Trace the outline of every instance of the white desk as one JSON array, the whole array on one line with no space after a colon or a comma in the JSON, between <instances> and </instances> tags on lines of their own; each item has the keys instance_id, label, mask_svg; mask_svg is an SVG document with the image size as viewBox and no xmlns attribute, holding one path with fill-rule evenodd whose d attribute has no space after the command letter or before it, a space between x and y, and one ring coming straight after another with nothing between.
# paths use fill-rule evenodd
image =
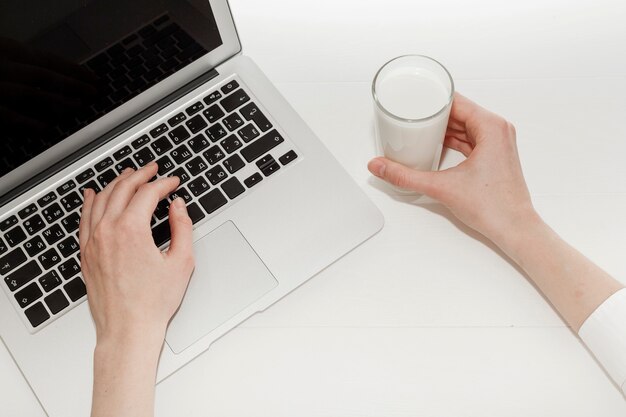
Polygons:
<instances>
[{"instance_id":1,"label":"white desk","mask_svg":"<svg viewBox=\"0 0 626 417\"><path fill-rule=\"evenodd\" d=\"M457 82L458 90L516 123L523 167L538 210L560 234L616 277L626 282L626 124L626 25L626 4L620 0L535 0L522 2L441 0L426 1L376 0L231 0L245 52L257 62L386 216L386 228L378 235L264 313L254 317L222 339L207 352L160 385L157 390L157 416L481 416L625 416L626 402L572 332L568 329L523 275L486 241L459 224L439 205L412 206L383 192L365 169L374 149L369 82L378 66L394 55L413 52L435 56L448 66ZM4 347L0 349L0 387L3 416L45 416ZM447 166L459 160L459 155L450 151L445 158Z\"/></svg>"}]
</instances>

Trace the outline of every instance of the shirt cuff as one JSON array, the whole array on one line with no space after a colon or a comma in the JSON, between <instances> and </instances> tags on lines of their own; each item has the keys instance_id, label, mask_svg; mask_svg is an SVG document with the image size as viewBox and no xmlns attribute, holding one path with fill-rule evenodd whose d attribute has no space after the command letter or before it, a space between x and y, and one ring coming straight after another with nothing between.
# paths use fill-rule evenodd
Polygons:
<instances>
[{"instance_id":1,"label":"shirt cuff","mask_svg":"<svg viewBox=\"0 0 626 417\"><path fill-rule=\"evenodd\" d=\"M588 317L579 330L579 336L600 363L626 396L626 288L622 288L607 299Z\"/></svg>"}]
</instances>

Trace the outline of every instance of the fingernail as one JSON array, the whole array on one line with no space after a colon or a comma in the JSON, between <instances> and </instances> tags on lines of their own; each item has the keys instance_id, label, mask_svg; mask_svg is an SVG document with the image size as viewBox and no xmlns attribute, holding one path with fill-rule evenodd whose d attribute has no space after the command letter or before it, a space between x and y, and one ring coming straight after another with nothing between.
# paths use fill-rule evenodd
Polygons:
<instances>
[{"instance_id":1,"label":"fingernail","mask_svg":"<svg viewBox=\"0 0 626 417\"><path fill-rule=\"evenodd\" d=\"M385 172L386 166L384 162L379 159L372 159L374 160L370 161L369 168L371 172L375 175L379 177L383 177Z\"/></svg>"},{"instance_id":2,"label":"fingernail","mask_svg":"<svg viewBox=\"0 0 626 417\"><path fill-rule=\"evenodd\" d=\"M126 167L128 168L124 169L122 173L124 174L134 171L131 167Z\"/></svg>"}]
</instances>

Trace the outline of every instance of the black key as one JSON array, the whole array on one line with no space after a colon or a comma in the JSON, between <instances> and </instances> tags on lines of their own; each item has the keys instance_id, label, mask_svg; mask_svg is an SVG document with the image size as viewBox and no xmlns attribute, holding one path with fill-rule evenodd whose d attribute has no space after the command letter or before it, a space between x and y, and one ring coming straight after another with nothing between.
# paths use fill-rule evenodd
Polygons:
<instances>
[{"instance_id":1,"label":"black key","mask_svg":"<svg viewBox=\"0 0 626 417\"><path fill-rule=\"evenodd\" d=\"M251 120L255 122L258 127L264 132L272 128L272 125L262 112L258 108L254 102L242 107L240 111L244 118L249 121Z\"/></svg>"},{"instance_id":2,"label":"black key","mask_svg":"<svg viewBox=\"0 0 626 417\"><path fill-rule=\"evenodd\" d=\"M280 165L275 161L272 163L264 166L261 170L262 173L267 177L271 175L280 169Z\"/></svg>"},{"instance_id":3,"label":"black key","mask_svg":"<svg viewBox=\"0 0 626 417\"><path fill-rule=\"evenodd\" d=\"M142 147L148 143L149 143L150 139L147 135L146 136L145 134L131 142L132 147L136 150Z\"/></svg>"},{"instance_id":4,"label":"black key","mask_svg":"<svg viewBox=\"0 0 626 417\"><path fill-rule=\"evenodd\" d=\"M237 136L233 135L230 135L230 136L220 142L220 143L226 152L230 154L241 147L242 143Z\"/></svg>"},{"instance_id":5,"label":"black key","mask_svg":"<svg viewBox=\"0 0 626 417\"><path fill-rule=\"evenodd\" d=\"M47 320L50 316L49 314L41 302L38 302L31 307L25 310L25 314L32 326L33 327L37 327Z\"/></svg>"},{"instance_id":6,"label":"black key","mask_svg":"<svg viewBox=\"0 0 626 417\"><path fill-rule=\"evenodd\" d=\"M93 169L90 168L76 176L76 181L80 184L81 184L91 178L95 175L95 173Z\"/></svg>"},{"instance_id":7,"label":"black key","mask_svg":"<svg viewBox=\"0 0 626 417\"><path fill-rule=\"evenodd\" d=\"M195 114L204 108L204 105L200 102L196 102L190 106L185 110L188 115L191 116Z\"/></svg>"},{"instance_id":8,"label":"black key","mask_svg":"<svg viewBox=\"0 0 626 417\"><path fill-rule=\"evenodd\" d=\"M153 239L157 247L160 247L171 239L171 232L170 228L169 221L166 221L152 228L152 233Z\"/></svg>"},{"instance_id":9,"label":"black key","mask_svg":"<svg viewBox=\"0 0 626 417\"><path fill-rule=\"evenodd\" d=\"M256 163L257 167L262 170L267 166L276 162L273 157L269 154L268 154L256 161Z\"/></svg>"},{"instance_id":10,"label":"black key","mask_svg":"<svg viewBox=\"0 0 626 417\"><path fill-rule=\"evenodd\" d=\"M203 111L203 115L205 116L209 123L214 123L224 116L225 114L221 108L216 104L212 106Z\"/></svg>"},{"instance_id":11,"label":"black key","mask_svg":"<svg viewBox=\"0 0 626 417\"><path fill-rule=\"evenodd\" d=\"M197 115L185 123L187 127L192 134L194 134L200 131L209 125L207 123L201 115Z\"/></svg>"},{"instance_id":12,"label":"black key","mask_svg":"<svg viewBox=\"0 0 626 417\"><path fill-rule=\"evenodd\" d=\"M5 219L0 222L0 231L5 231L12 226L18 223L18 221L17 217L13 215Z\"/></svg>"},{"instance_id":13,"label":"black key","mask_svg":"<svg viewBox=\"0 0 626 417\"><path fill-rule=\"evenodd\" d=\"M28 254L29 256L33 257L39 253L47 247L40 236L37 236L24 243L24 248Z\"/></svg>"},{"instance_id":14,"label":"black key","mask_svg":"<svg viewBox=\"0 0 626 417\"><path fill-rule=\"evenodd\" d=\"M214 91L205 98L204 99L205 104L209 105L212 103L213 103L222 97L221 93L218 91Z\"/></svg>"},{"instance_id":15,"label":"black key","mask_svg":"<svg viewBox=\"0 0 626 417\"><path fill-rule=\"evenodd\" d=\"M42 213L45 219L48 223L52 223L62 217L64 213L58 203L55 203L50 206L42 210Z\"/></svg>"},{"instance_id":16,"label":"black key","mask_svg":"<svg viewBox=\"0 0 626 417\"><path fill-rule=\"evenodd\" d=\"M72 193L61 199L61 203L67 212L69 212L78 207L82 204L82 199L77 192L72 192Z\"/></svg>"},{"instance_id":17,"label":"black key","mask_svg":"<svg viewBox=\"0 0 626 417\"><path fill-rule=\"evenodd\" d=\"M95 164L95 168L97 172L101 172L110 166L114 163L112 158L108 157L104 159Z\"/></svg>"},{"instance_id":18,"label":"black key","mask_svg":"<svg viewBox=\"0 0 626 417\"><path fill-rule=\"evenodd\" d=\"M244 180L244 184L249 188L250 188L262 181L263 178L260 173L256 173Z\"/></svg>"},{"instance_id":19,"label":"black key","mask_svg":"<svg viewBox=\"0 0 626 417\"><path fill-rule=\"evenodd\" d=\"M55 243L64 237L65 235L61 228L58 224L54 224L54 225L44 231L42 235L49 245L51 245Z\"/></svg>"},{"instance_id":20,"label":"black key","mask_svg":"<svg viewBox=\"0 0 626 417\"><path fill-rule=\"evenodd\" d=\"M181 145L170 153L170 155L174 160L177 164L181 164L193 156L191 152L185 145Z\"/></svg>"},{"instance_id":21,"label":"black key","mask_svg":"<svg viewBox=\"0 0 626 417\"><path fill-rule=\"evenodd\" d=\"M53 289L60 285L62 281L61 277L58 275L56 271L52 270L41 277L38 280L45 292L49 292Z\"/></svg>"},{"instance_id":22,"label":"black key","mask_svg":"<svg viewBox=\"0 0 626 417\"><path fill-rule=\"evenodd\" d=\"M173 127L186 120L186 116L185 114L181 112L169 119L168 120L168 124L172 127Z\"/></svg>"},{"instance_id":23,"label":"black key","mask_svg":"<svg viewBox=\"0 0 626 417\"><path fill-rule=\"evenodd\" d=\"M50 248L50 249L38 256L38 259L42 265L45 269L49 269L53 266L57 264L62 260L58 253L54 248Z\"/></svg>"},{"instance_id":24,"label":"black key","mask_svg":"<svg viewBox=\"0 0 626 417\"><path fill-rule=\"evenodd\" d=\"M282 165L286 165L288 164L297 158L297 155L295 151L291 150L290 151L286 153L279 158L279 160Z\"/></svg>"},{"instance_id":25,"label":"black key","mask_svg":"<svg viewBox=\"0 0 626 417\"><path fill-rule=\"evenodd\" d=\"M30 218L25 221L24 220L23 226L26 230L29 235L32 235L45 227L45 223L44 222L40 215L36 214Z\"/></svg>"},{"instance_id":26,"label":"black key","mask_svg":"<svg viewBox=\"0 0 626 417\"><path fill-rule=\"evenodd\" d=\"M5 278L5 282L8 286L11 291L14 291L20 288L41 274L42 272L41 268L37 265L36 261L33 260L18 269L10 275Z\"/></svg>"},{"instance_id":27,"label":"black key","mask_svg":"<svg viewBox=\"0 0 626 417\"><path fill-rule=\"evenodd\" d=\"M187 208L188 214L191 219L193 224L195 224L199 221L205 217L205 215L198 205L195 203L191 203Z\"/></svg>"},{"instance_id":28,"label":"black key","mask_svg":"<svg viewBox=\"0 0 626 417\"><path fill-rule=\"evenodd\" d=\"M81 278L78 277L63 286L67 294L72 301L76 301L86 295L86 288Z\"/></svg>"},{"instance_id":29,"label":"black key","mask_svg":"<svg viewBox=\"0 0 626 417\"><path fill-rule=\"evenodd\" d=\"M200 134L195 137L189 140L187 143L192 150L196 153L199 153L210 145L210 143L203 134Z\"/></svg>"},{"instance_id":30,"label":"black key","mask_svg":"<svg viewBox=\"0 0 626 417\"><path fill-rule=\"evenodd\" d=\"M256 127L251 123L249 123L249 124L240 129L237 133L243 141L247 143L259 136L260 134Z\"/></svg>"},{"instance_id":31,"label":"black key","mask_svg":"<svg viewBox=\"0 0 626 417\"><path fill-rule=\"evenodd\" d=\"M18 212L18 216L22 219L24 219L37 211L37 206L33 203L27 206Z\"/></svg>"},{"instance_id":32,"label":"black key","mask_svg":"<svg viewBox=\"0 0 626 417\"><path fill-rule=\"evenodd\" d=\"M166 124L162 124L158 126L149 131L151 137L154 138L155 138L165 133L168 129L167 125Z\"/></svg>"},{"instance_id":33,"label":"black key","mask_svg":"<svg viewBox=\"0 0 626 417\"><path fill-rule=\"evenodd\" d=\"M185 204L189 203L192 199L192 197L189 193L185 188L180 188L175 191L175 192L171 193L169 197L172 201L177 198L181 198L184 200Z\"/></svg>"},{"instance_id":34,"label":"black key","mask_svg":"<svg viewBox=\"0 0 626 417\"><path fill-rule=\"evenodd\" d=\"M150 145L157 155L161 155L166 152L173 148L173 146L169 140L164 136L163 136L156 140ZM172 133L171 131L170 134Z\"/></svg>"},{"instance_id":35,"label":"black key","mask_svg":"<svg viewBox=\"0 0 626 417\"><path fill-rule=\"evenodd\" d=\"M237 81L233 80L232 80L221 88L221 91L226 95L230 93L239 87L239 83Z\"/></svg>"},{"instance_id":36,"label":"black key","mask_svg":"<svg viewBox=\"0 0 626 417\"><path fill-rule=\"evenodd\" d=\"M198 196L202 194L210 188L210 186L207 180L203 177L198 177L189 183L188 186L189 190L195 195L193 196Z\"/></svg>"},{"instance_id":37,"label":"black key","mask_svg":"<svg viewBox=\"0 0 626 417\"><path fill-rule=\"evenodd\" d=\"M57 195L53 190L37 200L37 204L38 203L40 207L44 207L53 201L57 199Z\"/></svg>"},{"instance_id":38,"label":"black key","mask_svg":"<svg viewBox=\"0 0 626 417\"><path fill-rule=\"evenodd\" d=\"M276 130L272 130L272 131L265 135L259 139L253 142L241 151L241 155L249 162L253 161L270 150L284 141L282 137Z\"/></svg>"},{"instance_id":39,"label":"black key","mask_svg":"<svg viewBox=\"0 0 626 417\"><path fill-rule=\"evenodd\" d=\"M210 214L214 212L221 207L225 205L228 201L219 189L214 189L204 196L199 199L199 202L208 214Z\"/></svg>"},{"instance_id":40,"label":"black key","mask_svg":"<svg viewBox=\"0 0 626 417\"><path fill-rule=\"evenodd\" d=\"M68 260L63 263L58 267L59 271L65 280L67 280L80 272L80 267L77 261L73 258Z\"/></svg>"},{"instance_id":41,"label":"black key","mask_svg":"<svg viewBox=\"0 0 626 417\"><path fill-rule=\"evenodd\" d=\"M215 185L226 179L227 175L223 168L218 165L213 168L208 171L207 170L206 176L213 185Z\"/></svg>"},{"instance_id":42,"label":"black key","mask_svg":"<svg viewBox=\"0 0 626 417\"><path fill-rule=\"evenodd\" d=\"M18 226L14 228L7 232L6 232L4 236L8 244L12 247L16 246L18 244L26 239L26 235L21 227Z\"/></svg>"},{"instance_id":43,"label":"black key","mask_svg":"<svg viewBox=\"0 0 626 417\"><path fill-rule=\"evenodd\" d=\"M53 314L56 314L66 308L70 304L65 296L61 290L58 290L44 298L45 303Z\"/></svg>"},{"instance_id":44,"label":"black key","mask_svg":"<svg viewBox=\"0 0 626 417\"><path fill-rule=\"evenodd\" d=\"M189 161L185 164L185 166L192 177L196 176L208 168L207 164L202 157L199 156Z\"/></svg>"},{"instance_id":45,"label":"black key","mask_svg":"<svg viewBox=\"0 0 626 417\"><path fill-rule=\"evenodd\" d=\"M58 187L56 191L59 195L63 195L76 187L76 183L72 180L70 180Z\"/></svg>"},{"instance_id":46,"label":"black key","mask_svg":"<svg viewBox=\"0 0 626 417\"><path fill-rule=\"evenodd\" d=\"M18 248L0 258L0 275L4 275L23 263L27 260L27 258L22 249Z\"/></svg>"},{"instance_id":47,"label":"black key","mask_svg":"<svg viewBox=\"0 0 626 417\"><path fill-rule=\"evenodd\" d=\"M162 176L173 169L174 168L174 164L168 156L165 156L157 160L158 168L158 175Z\"/></svg>"},{"instance_id":48,"label":"black key","mask_svg":"<svg viewBox=\"0 0 626 417\"><path fill-rule=\"evenodd\" d=\"M180 126L178 127L169 132L168 134L170 138L174 143L174 144L178 144L189 138L191 136L190 134L185 127L186 126Z\"/></svg>"},{"instance_id":49,"label":"black key","mask_svg":"<svg viewBox=\"0 0 626 417\"><path fill-rule=\"evenodd\" d=\"M224 126L225 126L231 131L233 131L237 129L242 126L244 122L242 118L235 112L228 116L223 119Z\"/></svg>"},{"instance_id":50,"label":"black key","mask_svg":"<svg viewBox=\"0 0 626 417\"><path fill-rule=\"evenodd\" d=\"M104 188L116 178L118 174L117 174L111 169L109 169L98 176L97 179L101 186Z\"/></svg>"},{"instance_id":51,"label":"black key","mask_svg":"<svg viewBox=\"0 0 626 417\"><path fill-rule=\"evenodd\" d=\"M43 295L36 283L32 283L14 295L19 304L22 308L26 307L31 304L38 299ZM60 284L60 278L59 281Z\"/></svg>"},{"instance_id":52,"label":"black key","mask_svg":"<svg viewBox=\"0 0 626 417\"><path fill-rule=\"evenodd\" d=\"M0 237L0 254L1 254L5 253L8 249L8 247L2 239Z\"/></svg>"},{"instance_id":53,"label":"black key","mask_svg":"<svg viewBox=\"0 0 626 417\"><path fill-rule=\"evenodd\" d=\"M221 186L222 189L230 199L234 199L246 190L236 177L232 177L224 182Z\"/></svg>"},{"instance_id":54,"label":"black key","mask_svg":"<svg viewBox=\"0 0 626 417\"><path fill-rule=\"evenodd\" d=\"M219 146L215 145L203 153L203 155L208 161L212 166L225 157L224 153Z\"/></svg>"},{"instance_id":55,"label":"black key","mask_svg":"<svg viewBox=\"0 0 626 417\"><path fill-rule=\"evenodd\" d=\"M91 180L83 184L79 187L78 191L81 196L84 194L84 190L88 188L92 190L96 193L97 193L101 191L100 187L95 181Z\"/></svg>"},{"instance_id":56,"label":"black key","mask_svg":"<svg viewBox=\"0 0 626 417\"><path fill-rule=\"evenodd\" d=\"M207 135L212 142L216 142L220 139L226 136L227 132L219 122L215 124L205 131Z\"/></svg>"},{"instance_id":57,"label":"black key","mask_svg":"<svg viewBox=\"0 0 626 417\"><path fill-rule=\"evenodd\" d=\"M133 157L139 166L142 167L149 163L150 162L155 159L155 157L148 147L145 147L140 150L133 155Z\"/></svg>"},{"instance_id":58,"label":"black key","mask_svg":"<svg viewBox=\"0 0 626 417\"><path fill-rule=\"evenodd\" d=\"M24 308L31 304L38 299L43 295L36 282L35 281L18 292L14 295L20 307Z\"/></svg>"},{"instance_id":59,"label":"black key","mask_svg":"<svg viewBox=\"0 0 626 417\"><path fill-rule=\"evenodd\" d=\"M113 155L116 161L120 161L121 159L126 157L132 154L132 149L128 146L124 146L124 147L115 152Z\"/></svg>"},{"instance_id":60,"label":"black key","mask_svg":"<svg viewBox=\"0 0 626 417\"><path fill-rule=\"evenodd\" d=\"M124 170L128 168L137 169L137 167L133 161L129 158L126 158L126 159L116 164L115 168L117 172L121 174Z\"/></svg>"},{"instance_id":61,"label":"black key","mask_svg":"<svg viewBox=\"0 0 626 417\"><path fill-rule=\"evenodd\" d=\"M67 258L68 257L79 250L80 248L78 243L74 237L70 236L57 244L57 248L58 248L62 256Z\"/></svg>"},{"instance_id":62,"label":"black key","mask_svg":"<svg viewBox=\"0 0 626 417\"><path fill-rule=\"evenodd\" d=\"M175 170L168 174L168 177L175 176L179 177L180 181L180 185L184 184L185 182L189 181L190 178L187 172L181 167L179 167L179 168Z\"/></svg>"},{"instance_id":63,"label":"black key","mask_svg":"<svg viewBox=\"0 0 626 417\"><path fill-rule=\"evenodd\" d=\"M169 208L170 202L166 199L159 201L153 214L160 220L161 220L168 216L169 212Z\"/></svg>"},{"instance_id":64,"label":"black key","mask_svg":"<svg viewBox=\"0 0 626 417\"><path fill-rule=\"evenodd\" d=\"M70 215L62 220L61 224L65 230L68 234L71 233L79 228L80 221L80 217L79 214L75 212Z\"/></svg>"},{"instance_id":65,"label":"black key","mask_svg":"<svg viewBox=\"0 0 626 417\"><path fill-rule=\"evenodd\" d=\"M239 89L225 98L220 102L226 111L230 113L231 112L243 104L249 101L250 99L246 92L241 89Z\"/></svg>"},{"instance_id":66,"label":"black key","mask_svg":"<svg viewBox=\"0 0 626 417\"><path fill-rule=\"evenodd\" d=\"M244 161L239 157L240 156L235 154L227 159L223 162L224 167L228 170L228 172L232 174L236 172L245 166L245 165Z\"/></svg>"}]
</instances>

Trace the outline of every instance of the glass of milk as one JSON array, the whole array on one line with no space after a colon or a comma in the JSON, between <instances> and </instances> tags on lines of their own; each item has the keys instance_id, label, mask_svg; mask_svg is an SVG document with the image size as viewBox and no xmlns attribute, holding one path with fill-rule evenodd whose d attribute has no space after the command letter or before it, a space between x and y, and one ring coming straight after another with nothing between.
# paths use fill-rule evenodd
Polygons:
<instances>
[{"instance_id":1,"label":"glass of milk","mask_svg":"<svg viewBox=\"0 0 626 417\"><path fill-rule=\"evenodd\" d=\"M438 170L446 130L454 93L454 84L451 76L444 66L430 57L419 55L406 55L392 59L381 67L373 80L372 91L375 106L375 116L379 149L378 153L390 159L417 170ZM398 192L414 194L407 190L401 190L394 187Z\"/></svg>"}]
</instances>

